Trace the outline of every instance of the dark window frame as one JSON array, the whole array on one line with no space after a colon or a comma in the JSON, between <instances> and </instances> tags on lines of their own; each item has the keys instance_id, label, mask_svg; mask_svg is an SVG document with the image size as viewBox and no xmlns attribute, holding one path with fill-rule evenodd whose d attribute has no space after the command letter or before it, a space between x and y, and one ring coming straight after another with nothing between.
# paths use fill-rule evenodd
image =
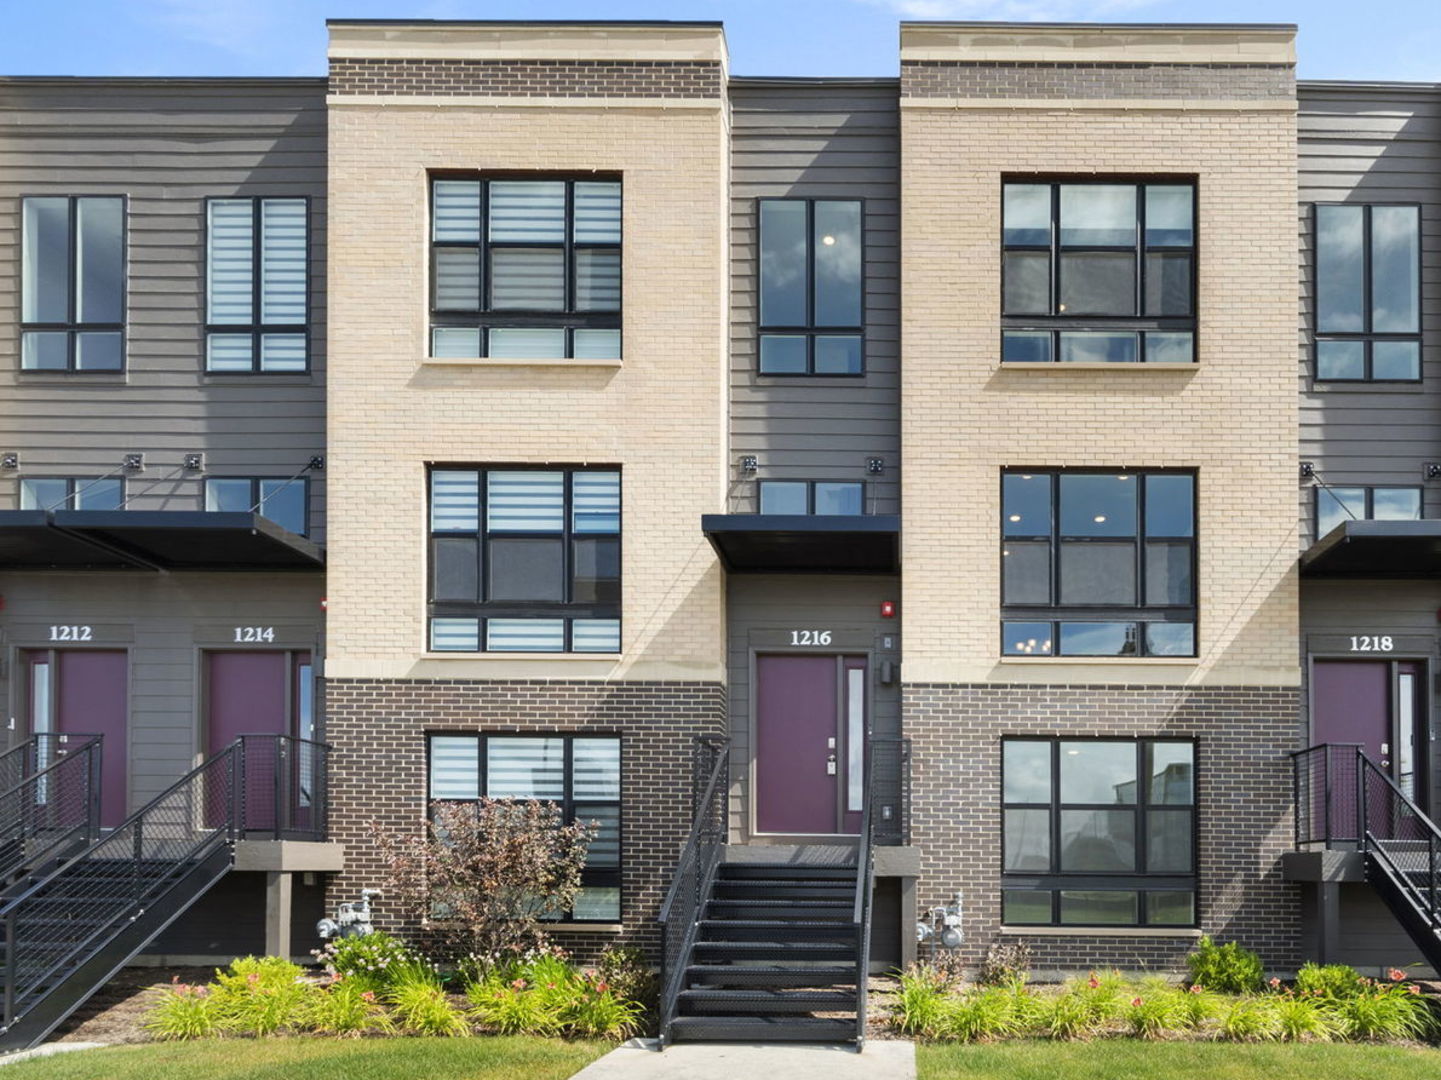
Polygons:
<instances>
[{"instance_id":1,"label":"dark window frame","mask_svg":"<svg viewBox=\"0 0 1441 1080\"><path fill-rule=\"evenodd\" d=\"M624 255L625 247L624 209L625 187L622 174L611 170L582 175L574 172L434 170L427 174L427 219L428 312L426 356L434 357L434 331L438 329L472 329L480 332L479 358L489 358L491 329L561 329L565 336L565 359L575 359L574 331L592 329L614 330L621 339L619 353L624 354L622 319L625 307ZM490 241L490 181L560 182L565 184L564 237L562 241ZM491 252L496 249L557 249L563 251L565 300L562 310L492 309L490 299L493 282ZM576 242L575 237L575 183L615 183L621 187L620 239L614 243ZM480 183L478 241L435 240L435 182L456 180ZM474 311L436 308L437 250L475 250L478 254L480 307ZM578 251L615 251L618 259L619 304L614 311L576 310Z\"/></svg>"},{"instance_id":2,"label":"dark window frame","mask_svg":"<svg viewBox=\"0 0 1441 1080\"><path fill-rule=\"evenodd\" d=\"M1313 382L1324 384L1355 384L1370 383L1404 385L1417 385L1423 381L1425 354L1424 261L1425 255L1423 206L1416 202L1371 201L1366 203L1323 201L1312 203L1310 212L1311 246L1311 370ZM1371 329L1374 315L1373 294L1372 210L1376 207L1416 209L1417 215L1417 252L1416 267L1418 324L1414 333L1380 332ZM1321 255L1319 218L1322 207L1354 207L1362 210L1362 314L1367 329L1355 332L1321 331L1319 285ZM1382 379L1373 377L1373 346L1379 342L1409 342L1416 341L1418 357L1416 378ZM1355 341L1363 343L1363 374L1359 379L1320 375L1320 346L1323 341Z\"/></svg>"},{"instance_id":3,"label":"dark window frame","mask_svg":"<svg viewBox=\"0 0 1441 1080\"><path fill-rule=\"evenodd\" d=\"M1319 540L1324 535L1320 528L1320 501L1323 494L1328 493L1328 488L1363 488L1365 505L1363 517L1355 519L1343 516L1341 523L1351 520L1377 520L1374 516L1374 495L1377 490L1392 491L1409 491L1418 493L1421 516L1414 520L1425 520L1425 487L1419 484L1353 484L1344 483L1324 486L1318 484L1313 488L1312 509L1315 539ZM1413 520L1411 519L1380 519L1384 520ZM1339 506L1341 500L1335 500Z\"/></svg>"},{"instance_id":4,"label":"dark window frame","mask_svg":"<svg viewBox=\"0 0 1441 1080\"><path fill-rule=\"evenodd\" d=\"M204 477L202 488L202 510L208 499L209 484L213 481L248 481L250 485L250 508L247 512L257 513L271 521L275 520L264 513L261 504L261 484L265 482L278 482L301 486L302 496L303 516L303 531L297 535L310 536L311 517L309 477L303 476L295 477L248 475L241 476L229 475L213 475Z\"/></svg>"},{"instance_id":5,"label":"dark window frame","mask_svg":"<svg viewBox=\"0 0 1441 1080\"><path fill-rule=\"evenodd\" d=\"M238 195L208 196L204 200L202 272L205 276L203 295L205 321L201 363L206 376L308 376L312 370L312 242L311 197L307 195ZM304 291L304 323L273 324L261 322L262 260L262 206L267 200L304 202L306 277ZM236 202L248 199L252 203L251 304L252 321L248 324L214 324L209 321L210 215L212 202ZM261 338L267 334L301 334L304 338L305 365L303 370L267 370L261 367ZM209 362L209 340L212 335L247 335L251 338L251 366L249 370L231 369L211 369Z\"/></svg>"},{"instance_id":6,"label":"dark window frame","mask_svg":"<svg viewBox=\"0 0 1441 1080\"><path fill-rule=\"evenodd\" d=\"M17 482L17 507L23 502L23 486L26 481L63 481L67 484L66 496L63 504L55 508L69 510L78 509L74 504L76 496L84 488L102 480L113 480L118 483L120 491L120 509L124 509L126 504L126 476L88 476L80 477L68 476L23 476Z\"/></svg>"},{"instance_id":7,"label":"dark window frame","mask_svg":"<svg viewBox=\"0 0 1441 1080\"><path fill-rule=\"evenodd\" d=\"M68 202L67 213L69 276L67 284L67 317L65 322L23 322L17 319L16 340L17 371L26 376L112 376L128 372L129 256L129 194L110 191L67 194L30 192L19 195L19 218L15 248L17 293L17 315L24 315L24 207L27 200L63 198ZM118 199L121 204L121 239L120 305L123 318L119 323L82 323L77 320L77 299L76 276L79 272L77 215L79 199L106 198ZM23 367L23 339L27 332L67 332L67 361L65 369ZM77 334L82 332L118 332L120 336L120 367L86 369L77 367Z\"/></svg>"},{"instance_id":8,"label":"dark window frame","mask_svg":"<svg viewBox=\"0 0 1441 1080\"><path fill-rule=\"evenodd\" d=\"M1037 891L1050 893L1051 917L1047 922L1007 922L1011 925L1083 927L1150 926L1169 929L1197 928L1201 922L1201 897L1199 887L1199 831L1201 783L1199 740L1194 737L1102 735L1068 735L1058 736L1006 735L1000 740L1001 774L999 801L1002 835L999 857L1003 911L1005 891ZM1061 801L1061 744L1071 742L1118 742L1135 744L1137 797L1135 803L1066 803ZM1129 811L1135 814L1135 847L1137 871L1061 871L1061 814L1067 811ZM1050 868L1045 872L1009 871L1005 869L1005 815L1007 810L1044 810L1048 813ZM1007 801L1005 795L1004 755L1007 743L1040 743L1050 746L1050 801L1044 804ZM1165 814L1188 812L1191 816L1190 856L1190 873L1154 872L1144 869L1148 858L1148 817L1157 812ZM1146 764L1149 748L1157 744L1185 744L1191 746L1191 802L1187 804L1151 804L1149 776ZM1061 893L1065 891L1096 891L1135 892L1137 899L1137 920L1133 923L1080 923L1061 920ZM1191 892L1193 920L1189 923L1150 923L1147 918L1146 897L1147 892Z\"/></svg>"},{"instance_id":9,"label":"dark window frame","mask_svg":"<svg viewBox=\"0 0 1441 1080\"><path fill-rule=\"evenodd\" d=\"M868 373L866 319L868 274L866 231L868 200L863 198L762 196L755 199L754 226L756 240L755 299L756 326L755 341L755 372L758 377L769 379L863 379ZM860 307L860 323L853 326L819 326L815 325L816 291L814 229L815 207L819 203L855 204L859 210ZM807 319L805 325L766 324L761 321L762 260L761 255L764 246L762 205L771 202L803 203L806 207L806 217ZM768 335L806 337L806 370L802 372L766 372L761 367L761 340ZM815 367L815 338L827 336L859 337L860 369L855 372L816 372Z\"/></svg>"},{"instance_id":10,"label":"dark window frame","mask_svg":"<svg viewBox=\"0 0 1441 1080\"><path fill-rule=\"evenodd\" d=\"M1062 623L1128 623L1135 627L1137 652L1115 655L1116 660L1155 657L1177 659L1196 658L1199 647L1199 549L1201 540L1199 516L1200 484L1199 470L1190 468L1104 469L1093 467L1033 468L1006 467L1000 471L998 568L1000 588L1000 656L1017 656L1006 649L1008 623L1049 624L1053 650L1036 658L1063 660L1080 656L1093 657L1098 654L1068 654L1061 651L1059 630ZM1093 539L1103 542L1131 541L1135 549L1135 604L1061 604L1061 552L1068 535L1061 530L1061 476L1113 476L1126 473L1137 478L1136 529L1132 537L1070 537L1071 544ZM1145 570L1147 542L1189 542L1192 603L1187 605L1147 604ZM1005 553L1007 542L1039 542L1044 539L1049 545L1049 604L1009 603L1005 596ZM1153 476L1186 476L1192 479L1191 536L1151 535L1146 528L1146 479ZM1004 490L1006 475L1050 476L1050 534L1006 535ZM1188 623L1192 628L1192 651L1188 654L1148 652L1145 629L1151 623Z\"/></svg>"},{"instance_id":11,"label":"dark window frame","mask_svg":"<svg viewBox=\"0 0 1441 1080\"><path fill-rule=\"evenodd\" d=\"M806 505L805 516L846 516L844 515L817 515L815 509L817 484L833 484L854 486L860 488L861 506L861 516L866 515L866 481L850 479L793 479L778 478L774 479L757 481L756 496L757 513L761 513L764 486L768 484L806 484Z\"/></svg>"},{"instance_id":12,"label":"dark window frame","mask_svg":"<svg viewBox=\"0 0 1441 1080\"><path fill-rule=\"evenodd\" d=\"M1138 365L1153 363L1156 367L1188 370L1199 362L1199 265L1201 248L1199 221L1199 177L1195 175L1169 176L1127 174L1112 176L1029 175L1007 174L1001 178L1002 212L999 216L998 241L1000 261L998 307L1000 314L1000 355L1003 359L1006 334L1015 332L1049 334L1050 364L1061 365L1061 334L1069 332L1106 331L1136 333ZM1071 315L1057 311L1061 289L1061 251L1073 254L1128 252L1135 256L1134 315ZM1110 245L1061 245L1060 194L1062 186L1134 186L1137 193L1135 243L1129 247ZM1146 291L1146 258L1148 254L1190 254L1189 316L1153 316L1144 314ZM1050 241L1044 245L1007 244L1005 237L1004 198L1006 186L1013 185L1048 185L1050 189ZM1191 188L1191 245L1149 247L1146 242L1146 208L1145 189L1149 186ZM1006 287L1006 254L1013 252L1047 253L1049 260L1049 312L1045 314L1008 314L1005 309ZM1150 362L1146 359L1148 333L1189 333L1193 344L1190 363ZM1020 366L1044 366L1020 361L1008 362Z\"/></svg>"},{"instance_id":13,"label":"dark window frame","mask_svg":"<svg viewBox=\"0 0 1441 1080\"><path fill-rule=\"evenodd\" d=\"M618 858L616 867L584 868L581 875L581 887L616 888L619 892L619 906L622 916L625 910L625 888L623 880L625 865L625 826L624 787L626 750L624 737L616 731L580 732L528 731L465 731L426 729L425 734L425 796L428 816L432 814L436 803L475 804L486 798L488 762L487 747L490 739L561 739L564 743L563 776L565 795L559 803L563 821L568 825L576 820L577 807L615 807L617 812L617 835ZM478 791L482 794L476 799L439 799L431 797L430 790L433 762L433 741L434 737L455 738L473 738L478 744ZM575 739L610 739L618 745L621 796L614 800L575 800L573 793L573 748ZM607 925L620 919L577 919L572 910L560 915L560 921Z\"/></svg>"},{"instance_id":14,"label":"dark window frame","mask_svg":"<svg viewBox=\"0 0 1441 1080\"><path fill-rule=\"evenodd\" d=\"M474 618L478 620L478 648L474 654L467 650L455 650L452 655L506 654L510 651L486 649L488 619L560 619L563 623L563 648L552 655L608 655L574 648L574 620L622 620L624 593L624 472L620 465L510 464L481 465L432 462L426 467L427 585L426 651L430 651L431 623L438 618ZM561 601L495 601L484 599L489 590L489 542L495 538L520 540L560 540L562 553L562 572L566 599ZM563 472L563 527L559 533L506 531L492 533L487 526L489 496L487 478L491 472ZM575 581L574 540L579 539L614 539L617 547L617 603L578 603L572 599ZM473 537L477 540L477 590L482 599L474 602L436 600L436 538ZM432 477L435 472L474 472L478 474L477 528L475 532L435 531ZM574 478L577 473L615 473L620 477L616 533L576 532L574 528Z\"/></svg>"}]
</instances>

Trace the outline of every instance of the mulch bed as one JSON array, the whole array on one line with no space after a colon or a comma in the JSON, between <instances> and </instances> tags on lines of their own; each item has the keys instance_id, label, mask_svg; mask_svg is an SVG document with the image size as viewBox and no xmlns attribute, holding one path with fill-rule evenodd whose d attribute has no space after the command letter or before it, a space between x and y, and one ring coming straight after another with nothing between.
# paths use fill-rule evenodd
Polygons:
<instances>
[{"instance_id":1,"label":"mulch bed","mask_svg":"<svg viewBox=\"0 0 1441 1080\"><path fill-rule=\"evenodd\" d=\"M132 967L123 969L50 1036L50 1041L117 1044L148 1042L150 1038L141 1025L145 1015L158 996L160 989L175 979L183 983L206 982L214 978L215 967L182 967L168 968Z\"/></svg>"}]
</instances>

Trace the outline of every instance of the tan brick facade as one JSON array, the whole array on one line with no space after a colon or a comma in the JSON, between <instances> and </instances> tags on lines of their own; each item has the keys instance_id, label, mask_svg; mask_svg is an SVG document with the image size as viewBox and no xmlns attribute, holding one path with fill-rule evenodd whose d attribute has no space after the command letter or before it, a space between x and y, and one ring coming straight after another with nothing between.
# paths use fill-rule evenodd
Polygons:
<instances>
[{"instance_id":1,"label":"tan brick facade","mask_svg":"<svg viewBox=\"0 0 1441 1080\"><path fill-rule=\"evenodd\" d=\"M1034 107L929 107L903 99L903 240L905 661L907 682L1167 682L1286 685L1298 683L1294 499L1297 452L1294 362L1297 287L1294 255L1295 124L1293 108L1146 109L1122 110L1096 100ZM999 472L1005 466L1194 467L1198 472L1199 658L1180 666L1164 661L1002 661L999 656ZM1012 174L1194 176L1199 200L1197 365L1180 370L1133 365L1096 371L1044 364L1009 370L999 364L1001 180ZM1216 69L1211 95L1225 96L1228 76Z\"/></svg>"},{"instance_id":2,"label":"tan brick facade","mask_svg":"<svg viewBox=\"0 0 1441 1080\"><path fill-rule=\"evenodd\" d=\"M699 516L722 505L726 318L725 126L722 99L680 110L588 108L582 99L556 98L549 107L386 107L338 104L332 95L330 134L330 259L338 268L331 290L330 562L327 672L333 676L718 678L723 668L722 574L699 529ZM620 465L623 491L623 654L621 659L425 658L425 465L432 463L587 463ZM427 175L437 170L619 172L623 186L623 361L619 366L427 364ZM364 48L351 38L350 55Z\"/></svg>"}]
</instances>

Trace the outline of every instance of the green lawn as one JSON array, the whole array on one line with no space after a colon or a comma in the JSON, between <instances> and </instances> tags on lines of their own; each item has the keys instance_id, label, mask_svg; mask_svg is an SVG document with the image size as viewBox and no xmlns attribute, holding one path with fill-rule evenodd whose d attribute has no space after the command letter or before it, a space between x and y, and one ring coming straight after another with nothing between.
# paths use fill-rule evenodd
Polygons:
<instances>
[{"instance_id":1,"label":"green lawn","mask_svg":"<svg viewBox=\"0 0 1441 1080\"><path fill-rule=\"evenodd\" d=\"M516 1037L479 1037L462 1039L408 1038L353 1040L315 1038L244 1040L208 1040L189 1043L152 1044L79 1051L18 1063L4 1068L4 1080L223 1080L564 1080L611 1048L609 1044Z\"/></svg>"},{"instance_id":2,"label":"green lawn","mask_svg":"<svg viewBox=\"0 0 1441 1080\"><path fill-rule=\"evenodd\" d=\"M1086 1043L1062 1043L1046 1041L1018 1041L989 1045L921 1045L917 1048L918 1080L1187 1080L1254 1080L1265 1077L1277 1080L1411 1080L1441 1076L1441 1050L1394 1047L1330 1044L1293 1045L1103 1040Z\"/></svg>"}]
</instances>

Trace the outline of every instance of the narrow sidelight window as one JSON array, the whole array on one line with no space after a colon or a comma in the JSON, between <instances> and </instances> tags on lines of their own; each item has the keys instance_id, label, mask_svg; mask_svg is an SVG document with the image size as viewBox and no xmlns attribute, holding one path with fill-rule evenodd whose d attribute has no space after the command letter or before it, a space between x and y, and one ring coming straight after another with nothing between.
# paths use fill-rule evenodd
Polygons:
<instances>
[{"instance_id":1,"label":"narrow sidelight window","mask_svg":"<svg viewBox=\"0 0 1441 1080\"><path fill-rule=\"evenodd\" d=\"M1146 183L1113 180L1061 181L1017 180L1002 184L1002 361L1009 363L1193 363L1195 359L1195 186L1190 180Z\"/></svg>"},{"instance_id":2,"label":"narrow sidelight window","mask_svg":"<svg viewBox=\"0 0 1441 1080\"><path fill-rule=\"evenodd\" d=\"M863 205L857 200L760 199L758 203L760 255L758 289L758 372L763 375L860 375L864 372L863 349L864 304L863 259Z\"/></svg>"},{"instance_id":3,"label":"narrow sidelight window","mask_svg":"<svg viewBox=\"0 0 1441 1080\"><path fill-rule=\"evenodd\" d=\"M1002 587L1002 654L1013 656L1194 656L1196 619L1195 474L1188 472L1099 472L1076 470L1053 472L1006 470L1002 475L1001 567Z\"/></svg>"},{"instance_id":4,"label":"narrow sidelight window","mask_svg":"<svg viewBox=\"0 0 1441 1080\"><path fill-rule=\"evenodd\" d=\"M306 478L208 478L205 482L205 510L219 512L257 512L289 531L302 536L308 533L308 482Z\"/></svg>"},{"instance_id":5,"label":"narrow sidelight window","mask_svg":"<svg viewBox=\"0 0 1441 1080\"><path fill-rule=\"evenodd\" d=\"M1316 539L1320 539L1348 520L1420 520L1422 516L1422 489L1418 486L1397 487L1367 486L1328 486L1315 488Z\"/></svg>"},{"instance_id":6,"label":"narrow sidelight window","mask_svg":"<svg viewBox=\"0 0 1441 1080\"><path fill-rule=\"evenodd\" d=\"M1196 926L1196 743L1178 739L1054 739L1006 738L1001 744L1003 789L1002 918L1006 924L1097 926L1111 925Z\"/></svg>"},{"instance_id":7,"label":"narrow sidelight window","mask_svg":"<svg viewBox=\"0 0 1441 1080\"><path fill-rule=\"evenodd\" d=\"M302 373L308 370L308 201L303 198L266 198L212 198L207 201L207 322L206 369L214 373Z\"/></svg>"},{"instance_id":8,"label":"narrow sidelight window","mask_svg":"<svg viewBox=\"0 0 1441 1080\"><path fill-rule=\"evenodd\" d=\"M529 736L440 733L429 735L429 802L477 802L480 798L546 801L558 805L566 822L585 821L595 826L574 908L568 912L550 912L547 918L614 923L621 919L622 816L621 797L621 739L611 736L546 735Z\"/></svg>"},{"instance_id":9,"label":"narrow sidelight window","mask_svg":"<svg viewBox=\"0 0 1441 1080\"><path fill-rule=\"evenodd\" d=\"M437 466L430 471L430 648L435 651L476 652L618 652L620 648L620 473L612 469Z\"/></svg>"},{"instance_id":10,"label":"narrow sidelight window","mask_svg":"<svg viewBox=\"0 0 1441 1080\"><path fill-rule=\"evenodd\" d=\"M1420 276L1420 207L1412 205L1320 205L1315 206L1315 378L1319 381L1418 381L1421 377Z\"/></svg>"},{"instance_id":11,"label":"narrow sidelight window","mask_svg":"<svg viewBox=\"0 0 1441 1080\"><path fill-rule=\"evenodd\" d=\"M125 276L126 248L124 197L114 196L49 196L22 199L21 368L28 371L107 372L123 371L126 299Z\"/></svg>"},{"instance_id":12,"label":"narrow sidelight window","mask_svg":"<svg viewBox=\"0 0 1441 1080\"><path fill-rule=\"evenodd\" d=\"M436 177L432 180L431 355L436 358L615 359L621 357L621 183L613 179Z\"/></svg>"}]
</instances>

